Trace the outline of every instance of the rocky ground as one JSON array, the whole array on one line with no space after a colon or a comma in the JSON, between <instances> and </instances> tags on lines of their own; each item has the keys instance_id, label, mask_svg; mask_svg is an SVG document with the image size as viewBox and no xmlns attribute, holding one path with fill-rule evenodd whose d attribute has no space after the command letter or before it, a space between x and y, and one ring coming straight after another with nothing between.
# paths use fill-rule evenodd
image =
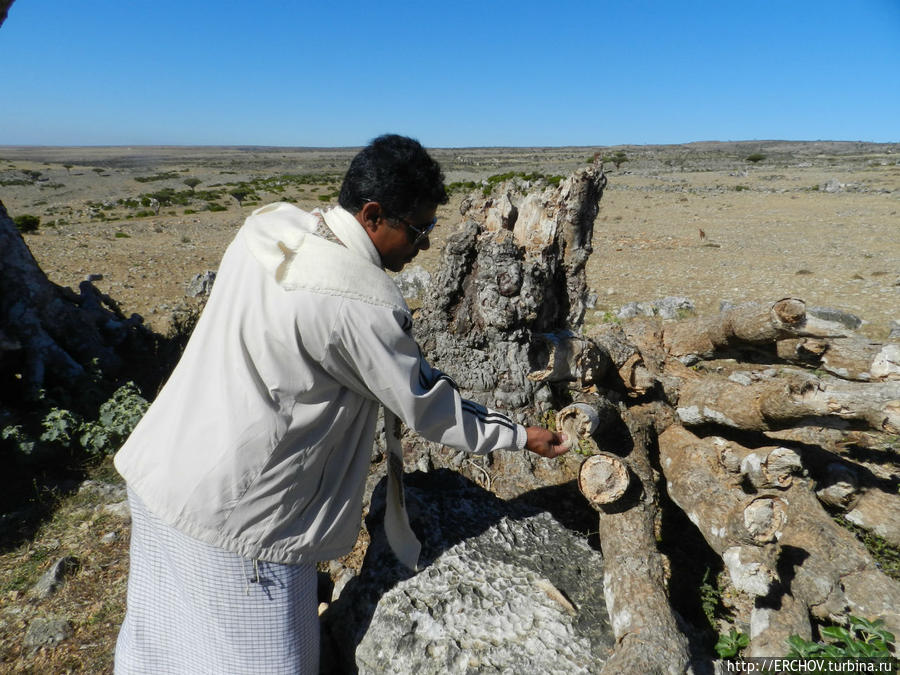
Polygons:
<instances>
[{"instance_id":1,"label":"rocky ground","mask_svg":"<svg viewBox=\"0 0 900 675\"><path fill-rule=\"evenodd\" d=\"M598 322L614 318L628 303L672 296L688 297L701 314L717 310L721 301L770 300L796 295L811 305L833 307L862 317L866 334L883 339L900 315L900 145L770 143L604 148L604 156L621 150L627 159L617 167L607 162L609 183L595 227L588 281L598 300L587 321ZM0 148L0 197L13 217L29 214L41 218L41 225L24 238L51 280L74 288L88 275L128 313L137 312L156 330L167 331L192 275L215 269L225 247L246 215L257 205L286 198L305 208L332 204L341 173L352 155L352 150L137 148ZM96 470L90 483L71 487L71 494L39 494L57 508L33 539L0 555L0 664L12 672L110 672L116 630L124 611L128 522L114 473L107 462ZM507 171L562 175L589 161L596 148L472 149L434 151L451 182L480 181ZM445 237L461 221L457 211L466 189L460 187L439 214L443 223L418 261L425 269L434 269ZM241 204L228 192L245 190ZM359 551L345 565L358 568ZM192 189L184 182L191 177L201 182ZM746 159L754 153L766 156L755 163Z\"/></svg>"}]
</instances>

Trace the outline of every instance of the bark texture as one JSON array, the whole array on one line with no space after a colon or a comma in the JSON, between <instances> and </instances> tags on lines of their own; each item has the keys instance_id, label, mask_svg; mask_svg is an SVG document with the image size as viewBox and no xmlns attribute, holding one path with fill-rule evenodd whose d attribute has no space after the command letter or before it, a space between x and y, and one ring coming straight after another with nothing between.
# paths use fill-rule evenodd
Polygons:
<instances>
[{"instance_id":1,"label":"bark texture","mask_svg":"<svg viewBox=\"0 0 900 675\"><path fill-rule=\"evenodd\" d=\"M598 511L598 528L604 559L604 593L616 643L615 651L603 668L602 673L683 673L691 663L687 640L681 631L669 601L668 590L669 573L667 561L657 548L657 535L660 524L659 496L656 487L656 477L650 461L650 448L655 442L654 408L650 407L636 407L623 412L623 418L630 435L631 447L623 449L621 460L631 477L630 488L615 499L607 499L605 503L592 498L590 490L581 489ZM595 457L590 457L584 464L589 464Z\"/></svg>"},{"instance_id":2,"label":"bark texture","mask_svg":"<svg viewBox=\"0 0 900 675\"><path fill-rule=\"evenodd\" d=\"M41 270L5 209L0 202L0 250L3 264L0 268L0 380L12 403L35 397L40 390L56 385L71 386L91 368L98 369L108 376L115 377L123 373L129 356L136 353L153 354L156 348L156 337L144 328L140 316L124 317L113 300L102 294L87 280L80 284L78 293L50 282Z\"/></svg>"},{"instance_id":3,"label":"bark texture","mask_svg":"<svg viewBox=\"0 0 900 675\"><path fill-rule=\"evenodd\" d=\"M593 167L568 179L560 187L521 197L513 185L501 185L487 198L469 198L461 209L469 219L451 240L418 324L424 350L435 365L457 377L462 393L531 424L546 419L546 412L577 401L595 408L592 416L565 407L556 417L556 425L571 437L574 451L555 462L502 452L485 460L479 470L502 497L516 497L543 485L573 482L598 515L598 531L606 565L604 589L617 646L604 672L683 672L691 656L670 602L667 561L658 549L664 502L680 508L720 560L742 608L736 622L752 635L749 654L784 656L789 636L813 637L817 622L845 621L852 612L896 626L898 587L853 534L837 525L825 507L892 543L896 540L896 435L900 426L900 384L896 343L868 341L841 325L810 316L802 298L729 306L718 315L671 322L639 317L623 325L601 324L581 332L585 292L583 272L596 202L605 181Z\"/></svg>"},{"instance_id":4,"label":"bark texture","mask_svg":"<svg viewBox=\"0 0 900 675\"><path fill-rule=\"evenodd\" d=\"M513 185L502 184L488 200L464 202L465 225L448 240L441 265L416 324L422 347L434 365L453 374L462 390L472 399L520 417L525 412L546 409L555 398L550 383L582 377L594 378L603 367L573 341L571 333L581 327L587 296L584 266L590 253L593 225L606 180L599 168L591 167L575 173L555 187L522 197L516 194Z\"/></svg>"}]
</instances>

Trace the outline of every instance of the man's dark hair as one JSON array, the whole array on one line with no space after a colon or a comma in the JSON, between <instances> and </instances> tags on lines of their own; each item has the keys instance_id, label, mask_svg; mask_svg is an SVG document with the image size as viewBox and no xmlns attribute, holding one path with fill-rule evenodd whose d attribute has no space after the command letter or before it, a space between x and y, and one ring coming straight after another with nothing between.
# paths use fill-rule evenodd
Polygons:
<instances>
[{"instance_id":1,"label":"man's dark hair","mask_svg":"<svg viewBox=\"0 0 900 675\"><path fill-rule=\"evenodd\" d=\"M444 176L439 165L415 139L388 133L375 139L354 157L343 180L339 197L339 205L352 213L357 213L367 201L375 201L380 204L386 217L402 218L410 217L422 208L447 203L448 198L444 185Z\"/></svg>"}]
</instances>

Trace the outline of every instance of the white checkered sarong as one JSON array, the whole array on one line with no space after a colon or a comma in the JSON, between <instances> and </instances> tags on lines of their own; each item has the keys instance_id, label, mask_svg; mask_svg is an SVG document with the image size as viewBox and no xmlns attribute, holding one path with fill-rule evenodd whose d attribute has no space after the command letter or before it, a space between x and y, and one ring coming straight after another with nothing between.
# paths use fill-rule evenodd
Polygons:
<instances>
[{"instance_id":1,"label":"white checkered sarong","mask_svg":"<svg viewBox=\"0 0 900 675\"><path fill-rule=\"evenodd\" d=\"M119 633L115 657L115 674L222 675L291 673L318 674L319 642L315 564L289 565L250 560L239 555L195 540L166 525L152 514L129 489L132 523L126 617Z\"/></svg>"}]
</instances>

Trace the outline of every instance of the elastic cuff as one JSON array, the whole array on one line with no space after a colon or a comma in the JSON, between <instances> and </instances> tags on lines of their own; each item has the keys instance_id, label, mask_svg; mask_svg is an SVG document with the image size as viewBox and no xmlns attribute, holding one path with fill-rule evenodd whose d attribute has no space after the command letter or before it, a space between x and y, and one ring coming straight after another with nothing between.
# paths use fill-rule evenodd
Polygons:
<instances>
[{"instance_id":1,"label":"elastic cuff","mask_svg":"<svg viewBox=\"0 0 900 675\"><path fill-rule=\"evenodd\" d=\"M524 450L526 446L527 440L527 431L524 425L518 424L516 428L516 438L515 436L516 448L519 450Z\"/></svg>"}]
</instances>

